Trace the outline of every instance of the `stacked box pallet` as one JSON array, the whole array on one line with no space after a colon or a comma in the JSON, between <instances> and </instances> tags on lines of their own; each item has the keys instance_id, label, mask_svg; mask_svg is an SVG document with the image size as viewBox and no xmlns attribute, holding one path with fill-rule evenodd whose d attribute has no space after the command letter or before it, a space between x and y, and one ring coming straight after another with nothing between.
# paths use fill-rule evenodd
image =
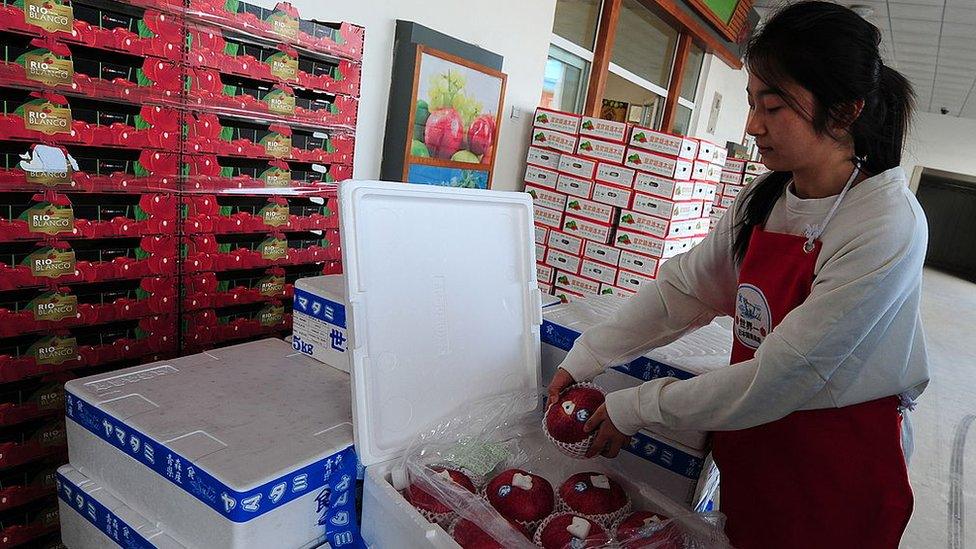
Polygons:
<instances>
[{"instance_id":1,"label":"stacked box pallet","mask_svg":"<svg viewBox=\"0 0 976 549\"><path fill-rule=\"evenodd\" d=\"M269 10L241 2L144 0L0 1L0 533L6 545L27 544L40 547L58 535L53 469L65 460L62 383L76 377L167 358L241 338L288 331L289 307L275 305L287 300L297 277L340 271L334 182L351 177L363 36L361 27L300 20L287 2ZM203 257L197 244L203 239L215 244ZM200 312L216 321L197 323Z\"/></svg>"},{"instance_id":2,"label":"stacked box pallet","mask_svg":"<svg viewBox=\"0 0 976 549\"><path fill-rule=\"evenodd\" d=\"M620 123L539 108L536 113L525 173L525 188L536 200L536 254L540 287L565 301L597 294L632 296L646 281L655 279L661 263L700 242L708 231L708 221L726 151L710 143Z\"/></svg>"}]
</instances>

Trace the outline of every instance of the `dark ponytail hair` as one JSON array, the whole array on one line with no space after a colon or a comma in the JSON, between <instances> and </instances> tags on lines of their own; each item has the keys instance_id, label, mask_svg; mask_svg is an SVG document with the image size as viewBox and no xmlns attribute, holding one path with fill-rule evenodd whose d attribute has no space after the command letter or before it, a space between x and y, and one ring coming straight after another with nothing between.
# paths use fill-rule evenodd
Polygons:
<instances>
[{"instance_id":1,"label":"dark ponytail hair","mask_svg":"<svg viewBox=\"0 0 976 549\"><path fill-rule=\"evenodd\" d=\"M876 27L846 7L825 1L807 1L788 6L775 14L750 41L747 48L746 61L749 71L782 97L795 110L809 117L816 131L839 140L849 136L854 146L855 162L863 172L874 175L900 165L902 151L914 105L914 90L904 76L883 64L879 51L881 33ZM743 260L753 226L764 224L774 204L782 194L791 176L789 172L773 172L759 180L738 207L739 214L734 226L733 251L738 263ZM814 112L806 112L784 89L785 82L793 82L811 92L815 100ZM852 120L853 104L862 99L864 104L859 116ZM843 127L847 130L836 134L835 127Z\"/></svg>"}]
</instances>

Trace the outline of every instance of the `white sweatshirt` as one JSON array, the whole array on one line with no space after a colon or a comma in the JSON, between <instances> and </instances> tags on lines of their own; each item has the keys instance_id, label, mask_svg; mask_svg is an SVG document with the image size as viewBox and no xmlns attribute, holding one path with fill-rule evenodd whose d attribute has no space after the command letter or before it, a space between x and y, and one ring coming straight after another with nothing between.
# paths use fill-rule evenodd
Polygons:
<instances>
[{"instance_id":1,"label":"white sweatshirt","mask_svg":"<svg viewBox=\"0 0 976 549\"><path fill-rule=\"evenodd\" d=\"M753 359L686 380L665 377L607 395L607 410L616 427L627 435L655 424L678 430L737 430L771 422L798 410L842 407L901 393L914 400L928 382L927 360L919 312L922 270L927 244L927 226L923 211L907 186L903 169L895 168L864 180L850 190L824 232L811 293L804 302L785 317L760 345ZM733 316L739 269L732 254L732 225L748 187L706 240L688 252L663 264L656 282L646 285L608 320L583 332L561 366L579 381L593 378L609 366L625 363L723 315ZM776 203L765 227L768 231L803 235L807 224L820 224L836 198L800 199L789 189Z\"/></svg>"}]
</instances>

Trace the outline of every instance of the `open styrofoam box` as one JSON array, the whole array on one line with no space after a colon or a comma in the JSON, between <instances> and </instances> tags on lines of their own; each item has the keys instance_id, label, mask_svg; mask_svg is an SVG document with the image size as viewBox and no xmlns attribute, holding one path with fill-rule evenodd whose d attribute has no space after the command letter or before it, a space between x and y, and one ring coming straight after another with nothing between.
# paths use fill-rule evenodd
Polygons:
<instances>
[{"instance_id":1,"label":"open styrofoam box","mask_svg":"<svg viewBox=\"0 0 976 549\"><path fill-rule=\"evenodd\" d=\"M541 296L536 284L532 202L527 194L370 182L347 182L340 188L341 232L351 334L353 409L357 452L366 468L363 499L363 539L372 547L459 547L442 527L429 522L398 493L407 482L401 459L410 442L431 425L446 420L468 403L502 393L540 390L540 352ZM616 469L620 463L608 461Z\"/></svg>"},{"instance_id":2,"label":"open styrofoam box","mask_svg":"<svg viewBox=\"0 0 976 549\"><path fill-rule=\"evenodd\" d=\"M57 479L62 542L72 549L93 549L118 546L125 547L153 547L159 549L180 549L185 548L150 521L129 507L98 484L85 476L69 464L58 468Z\"/></svg>"},{"instance_id":3,"label":"open styrofoam box","mask_svg":"<svg viewBox=\"0 0 976 549\"><path fill-rule=\"evenodd\" d=\"M277 339L264 339L189 356L70 381L66 386L66 412L70 462L75 469L186 547L226 548L247 547L312 547L325 539L325 520L332 520L328 541L356 539L354 508L357 465L353 448L349 376L294 352L289 344ZM326 509L319 502L329 489L332 494L349 493L348 500ZM349 477L343 486L335 486L338 476Z\"/></svg>"}]
</instances>

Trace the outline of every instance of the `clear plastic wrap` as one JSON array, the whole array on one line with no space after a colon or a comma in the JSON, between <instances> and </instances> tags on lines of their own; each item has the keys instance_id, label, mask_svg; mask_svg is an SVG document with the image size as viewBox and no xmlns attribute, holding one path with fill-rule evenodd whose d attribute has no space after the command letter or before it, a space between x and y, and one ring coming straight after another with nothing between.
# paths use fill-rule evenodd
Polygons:
<instances>
[{"instance_id":1,"label":"clear plastic wrap","mask_svg":"<svg viewBox=\"0 0 976 549\"><path fill-rule=\"evenodd\" d=\"M696 513L669 499L634 476L618 473L614 461L601 458L578 460L567 457L551 443L541 427L543 411L540 397L534 393L522 392L494 397L467 405L421 435L411 444L402 461L406 484L426 492L454 511L454 521L465 519L474 523L504 548L525 548L536 546L493 508L480 490L493 476L507 469L516 468L547 478L557 492L565 479L578 472L593 472L608 476L621 484L629 496L634 511L649 511L665 518L640 529L638 534L621 539L616 536L616 527L622 518L614 515L613 522L604 525L611 541L585 546L705 549L730 547L723 532L724 516L719 513ZM432 467L445 467L465 472L479 489L479 493L473 493L437 474Z\"/></svg>"}]
</instances>

